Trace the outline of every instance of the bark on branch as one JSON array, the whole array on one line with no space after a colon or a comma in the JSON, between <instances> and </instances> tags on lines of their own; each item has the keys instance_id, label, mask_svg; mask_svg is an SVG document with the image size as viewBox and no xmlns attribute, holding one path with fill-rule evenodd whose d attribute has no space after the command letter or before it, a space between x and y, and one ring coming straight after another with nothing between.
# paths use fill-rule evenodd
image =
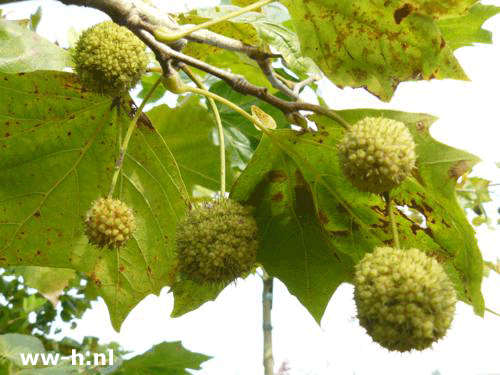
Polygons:
<instances>
[{"instance_id":1,"label":"bark on branch","mask_svg":"<svg viewBox=\"0 0 500 375\"><path fill-rule=\"evenodd\" d=\"M182 39L167 45L155 39L153 32L159 28L170 30L179 30L180 26L176 22L169 14L147 4L140 0L58 0L67 5L74 5L90 7L100 10L110 16L113 21L130 29L150 47L165 72L170 68L171 64L182 63L198 69L224 80L232 89L244 95L251 95L281 110L290 121L304 126L305 120L299 111L303 110L316 112L332 118L344 126L349 125L333 111L313 104L296 101L287 101L269 93L267 88L254 85L240 75L236 75L206 63L181 52L183 46L189 41L214 45L221 48L244 53L257 62L266 77L270 80L271 84L294 100L298 98L298 94L285 86L273 73L269 58L277 56L262 51L255 47L246 45L240 41L205 30L199 30Z\"/></svg>"}]
</instances>

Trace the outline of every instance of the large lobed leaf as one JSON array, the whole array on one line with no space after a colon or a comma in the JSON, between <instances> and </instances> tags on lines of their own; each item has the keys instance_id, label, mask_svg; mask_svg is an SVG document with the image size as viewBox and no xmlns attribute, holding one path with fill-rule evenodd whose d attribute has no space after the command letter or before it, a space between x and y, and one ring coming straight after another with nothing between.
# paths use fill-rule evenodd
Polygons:
<instances>
[{"instance_id":1,"label":"large lobed leaf","mask_svg":"<svg viewBox=\"0 0 500 375\"><path fill-rule=\"evenodd\" d=\"M389 101L399 83L404 81L452 78L466 80L467 76L452 53L455 48L475 42L489 42L488 37L480 27L483 21L498 11L496 7L472 6L476 0L401 1L363 0L358 1L344 0L286 0L296 31L299 36L303 53L313 59L332 82L339 86L363 87L384 101Z\"/></svg>"},{"instance_id":2,"label":"large lobed leaf","mask_svg":"<svg viewBox=\"0 0 500 375\"><path fill-rule=\"evenodd\" d=\"M341 282L351 282L355 264L377 245L394 244L384 201L377 195L358 192L346 179L341 171L337 155L337 144L344 131L337 123L327 117L313 116L318 128L317 132L274 131L263 139L250 163L233 187L231 197L254 206L262 240L258 260L270 274L280 278L319 323L330 297ZM353 123L366 116L384 116L405 122L410 129L418 146L418 169L415 175L392 193L399 208L394 210L403 248L418 247L441 262L455 284L461 299L473 305L477 314L484 314L484 304L481 293L482 259L472 230L454 195L455 180L479 160L471 154L441 144L430 137L428 129L435 118L421 114L360 109L362 110L338 111L348 122ZM415 212L424 219L422 225L412 218L408 211Z\"/></svg>"},{"instance_id":3,"label":"large lobed leaf","mask_svg":"<svg viewBox=\"0 0 500 375\"><path fill-rule=\"evenodd\" d=\"M29 265L74 269L88 274L107 303L115 330L119 328L129 311L146 295L159 292L162 287L171 283L174 278L174 243L176 222L184 213L187 194L177 165L165 142L157 132L145 126L138 127L132 137L114 195L125 201L134 210L138 228L132 240L124 247L117 250L99 249L88 244L83 233L83 219L93 200L107 194L118 154L118 140L122 138L130 120L127 114L131 108L122 108L118 117L112 106L112 99L85 91L72 74L42 71L29 74L0 75L0 266Z\"/></svg>"}]
</instances>

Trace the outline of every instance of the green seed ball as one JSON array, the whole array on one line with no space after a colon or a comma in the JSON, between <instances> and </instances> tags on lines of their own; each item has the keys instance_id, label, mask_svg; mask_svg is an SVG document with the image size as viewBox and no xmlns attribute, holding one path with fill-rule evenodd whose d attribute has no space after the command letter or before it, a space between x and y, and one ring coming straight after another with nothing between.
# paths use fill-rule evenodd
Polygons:
<instances>
[{"instance_id":1,"label":"green seed ball","mask_svg":"<svg viewBox=\"0 0 500 375\"><path fill-rule=\"evenodd\" d=\"M245 207L234 201L226 199L220 199L198 205L189 211L186 217L179 222L177 228L177 250L180 273L189 279L199 283L206 283L229 282L247 272L251 271L255 262L258 246L256 221Z\"/></svg>"},{"instance_id":2,"label":"green seed ball","mask_svg":"<svg viewBox=\"0 0 500 375\"><path fill-rule=\"evenodd\" d=\"M127 243L136 228L135 220L133 212L125 203L117 199L107 198L98 198L92 205L85 218L85 233L90 243L101 248L106 247L112 249L121 247Z\"/></svg>"},{"instance_id":3,"label":"green seed ball","mask_svg":"<svg viewBox=\"0 0 500 375\"><path fill-rule=\"evenodd\" d=\"M148 62L148 57L145 50L145 45L130 30L111 21L105 21L85 30L80 36L72 53L76 72L82 81L93 90L106 95L119 95L124 93L135 86L146 69Z\"/></svg>"},{"instance_id":4,"label":"green seed ball","mask_svg":"<svg viewBox=\"0 0 500 375\"><path fill-rule=\"evenodd\" d=\"M361 191L379 194L386 192L400 185L406 177L410 175L415 167L416 160L415 145L410 132L404 123L391 119L380 117L376 118L366 117L351 126L346 132L344 137L340 142L338 146L340 162L344 173L349 181Z\"/></svg>"},{"instance_id":5,"label":"green seed ball","mask_svg":"<svg viewBox=\"0 0 500 375\"><path fill-rule=\"evenodd\" d=\"M434 259L417 249L402 250L389 247L378 247L371 253L367 253L356 267L354 280L355 288L354 296L360 325L364 327L373 340L389 350L403 352L413 350L424 350L443 337L452 323L457 299L454 287L441 265Z\"/></svg>"}]
</instances>

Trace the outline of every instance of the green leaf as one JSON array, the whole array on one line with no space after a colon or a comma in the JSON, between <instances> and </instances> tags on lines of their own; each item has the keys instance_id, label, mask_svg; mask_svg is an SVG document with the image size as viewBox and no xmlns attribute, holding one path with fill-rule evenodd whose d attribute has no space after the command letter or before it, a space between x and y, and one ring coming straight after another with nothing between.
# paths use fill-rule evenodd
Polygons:
<instances>
[{"instance_id":1,"label":"green leaf","mask_svg":"<svg viewBox=\"0 0 500 375\"><path fill-rule=\"evenodd\" d=\"M43 368L31 369L22 370L15 373L15 375L80 375L84 370L81 366L77 366L73 365L68 361L59 362L57 366L52 366Z\"/></svg>"},{"instance_id":2,"label":"green leaf","mask_svg":"<svg viewBox=\"0 0 500 375\"><path fill-rule=\"evenodd\" d=\"M145 353L125 361L118 369L116 373L118 375L191 375L186 369L199 370L202 363L210 359L211 357L198 353L192 352L184 348L179 340L175 342L164 342L157 345Z\"/></svg>"},{"instance_id":3,"label":"green leaf","mask_svg":"<svg viewBox=\"0 0 500 375\"><path fill-rule=\"evenodd\" d=\"M12 363L6 359L1 359L0 357L0 374L5 375L11 375L12 371ZM0 16L1 14L1 8L0 10Z\"/></svg>"},{"instance_id":4,"label":"green leaf","mask_svg":"<svg viewBox=\"0 0 500 375\"><path fill-rule=\"evenodd\" d=\"M20 354L25 354L45 353L45 349L41 341L37 338L33 336L14 333L0 335L0 358L3 357L11 361L18 366L22 366L21 358Z\"/></svg>"},{"instance_id":5,"label":"green leaf","mask_svg":"<svg viewBox=\"0 0 500 375\"><path fill-rule=\"evenodd\" d=\"M43 295L50 294L56 292L62 291L75 276L75 271L71 269L27 266L14 267L14 272L18 275L23 276L25 284L30 287L38 290Z\"/></svg>"},{"instance_id":6,"label":"green leaf","mask_svg":"<svg viewBox=\"0 0 500 375\"><path fill-rule=\"evenodd\" d=\"M464 177L461 182L456 191L458 197L462 204L463 208L469 208L475 210L479 206L483 207L481 206L485 203L493 201L492 200L489 190L491 182L482 178L476 177ZM482 214L480 212L476 214Z\"/></svg>"},{"instance_id":7,"label":"green leaf","mask_svg":"<svg viewBox=\"0 0 500 375\"><path fill-rule=\"evenodd\" d=\"M226 284L207 284L201 285L189 280L183 280L173 284L171 290L174 295L174 306L171 315L172 318L180 317L186 313L196 310L198 308L208 301L214 301L222 290L228 285Z\"/></svg>"},{"instance_id":8,"label":"green leaf","mask_svg":"<svg viewBox=\"0 0 500 375\"><path fill-rule=\"evenodd\" d=\"M27 72L38 70L61 70L70 65L70 58L68 52L45 39L41 37L36 33L19 25L12 21L8 21L0 18L0 72L8 73Z\"/></svg>"},{"instance_id":9,"label":"green leaf","mask_svg":"<svg viewBox=\"0 0 500 375\"><path fill-rule=\"evenodd\" d=\"M44 305L47 301L44 297L42 297L38 294L32 294L34 295L29 295L27 298L23 299L23 310L28 313L29 313L38 309Z\"/></svg>"},{"instance_id":10,"label":"green leaf","mask_svg":"<svg viewBox=\"0 0 500 375\"><path fill-rule=\"evenodd\" d=\"M314 0L306 2L298 0L286 0L296 32L299 36L303 53L313 59L332 82L338 86L364 87L382 100L389 101L400 82L436 78L441 79L450 78L467 80L466 76L443 37L433 18L440 18L462 12L472 0L462 1L418 1L408 2L403 5L396 1L375 2L368 0L354 1L346 0L336 1Z\"/></svg>"},{"instance_id":11,"label":"green leaf","mask_svg":"<svg viewBox=\"0 0 500 375\"><path fill-rule=\"evenodd\" d=\"M174 109L164 105L158 106L147 113L157 129L168 142L171 150L175 157L188 190L191 194L197 184L215 191L220 191L220 167L219 148L214 144L212 135L215 124L212 114L200 102L198 96L192 96ZM230 184L232 180L232 173L227 173L226 183Z\"/></svg>"},{"instance_id":12,"label":"green leaf","mask_svg":"<svg viewBox=\"0 0 500 375\"><path fill-rule=\"evenodd\" d=\"M32 31L36 31L37 28L42 16L42 9L40 5L35 12L30 17L30 30Z\"/></svg>"},{"instance_id":13,"label":"green leaf","mask_svg":"<svg viewBox=\"0 0 500 375\"><path fill-rule=\"evenodd\" d=\"M47 267L68 268L87 273L108 305L114 329L118 329L130 310L146 295L159 292L163 286L171 284L175 277L175 229L178 219L184 214L188 195L176 163L164 139L154 129L141 125L133 133L114 195L134 209L138 229L126 246L117 250L100 249L88 244L84 235L83 219L94 199L107 195L118 154L118 142L128 128L130 108L123 104L118 118L111 99L84 90L73 74L43 71L28 74L0 75L0 266L26 265Z\"/></svg>"},{"instance_id":14,"label":"green leaf","mask_svg":"<svg viewBox=\"0 0 500 375\"><path fill-rule=\"evenodd\" d=\"M469 13L465 15L438 21L438 25L449 47L453 50L465 46L470 46L476 43L492 43L492 33L482 28L483 23L488 19L500 12L500 7L489 5L484 5L478 3L470 8Z\"/></svg>"},{"instance_id":15,"label":"green leaf","mask_svg":"<svg viewBox=\"0 0 500 375\"><path fill-rule=\"evenodd\" d=\"M330 297L341 282L351 282L354 264L375 247L394 243L384 201L379 196L358 192L343 176L337 156L337 144L345 132L334 120L320 116L313 116L318 128L318 132L297 132L290 130L275 131L263 138L247 168L233 186L231 197L256 207L256 216L262 237L258 260L270 274L280 278L319 323ZM394 211L403 248L418 247L441 262L455 284L461 299L473 305L477 315L484 313L484 304L481 293L482 259L472 230L456 200L454 192L457 177L478 161L476 157L433 140L427 129L435 119L427 115L375 110L338 111L347 122L353 123L366 116L384 116L405 122L410 129L418 146L418 172L392 193L399 208ZM417 210L425 219L425 225L420 226L405 214L407 208Z\"/></svg>"},{"instance_id":16,"label":"green leaf","mask_svg":"<svg viewBox=\"0 0 500 375\"><path fill-rule=\"evenodd\" d=\"M139 98L144 99L149 92L160 76L160 73L154 73L150 74L141 76L141 82L142 88L138 95ZM157 87L149 99L147 103L152 103L157 101L164 96L166 92L166 88L162 85L158 85Z\"/></svg>"},{"instance_id":17,"label":"green leaf","mask_svg":"<svg viewBox=\"0 0 500 375\"><path fill-rule=\"evenodd\" d=\"M256 2L253 0L234 0L228 1L230 0L223 0L229 2L233 5L240 6L247 6L252 4Z\"/></svg>"},{"instance_id":18,"label":"green leaf","mask_svg":"<svg viewBox=\"0 0 500 375\"><path fill-rule=\"evenodd\" d=\"M255 29L250 25L240 21L242 16L231 18L230 20L220 22L208 28L208 30L233 38L240 40L249 45L256 45L259 41ZM208 20L219 18L229 13L239 10L239 7L231 6L217 6L215 7L202 9L192 10L187 13L182 13L178 15L178 22L181 24L199 24Z\"/></svg>"}]
</instances>

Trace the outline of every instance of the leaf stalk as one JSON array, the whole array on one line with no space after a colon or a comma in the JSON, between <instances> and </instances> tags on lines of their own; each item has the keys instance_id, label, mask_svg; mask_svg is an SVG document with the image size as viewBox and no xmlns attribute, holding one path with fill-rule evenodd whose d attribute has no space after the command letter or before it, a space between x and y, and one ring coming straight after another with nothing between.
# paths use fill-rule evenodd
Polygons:
<instances>
[{"instance_id":1,"label":"leaf stalk","mask_svg":"<svg viewBox=\"0 0 500 375\"><path fill-rule=\"evenodd\" d=\"M205 95L211 110L213 112L218 131L219 144L220 156L220 183L221 197L225 197L226 187L226 163L225 146L224 131L222 125L220 114L218 109L213 98ZM203 84L200 80L192 71L187 65L183 64L182 63L181 68L200 89L207 91Z\"/></svg>"},{"instance_id":2,"label":"leaf stalk","mask_svg":"<svg viewBox=\"0 0 500 375\"><path fill-rule=\"evenodd\" d=\"M115 169L108 194L108 198L112 198L121 169L123 165L124 158L131 138L136 126L138 120L141 115L146 104L162 80L162 77L159 77L148 92L138 108L132 119L130 123L122 145L121 144L119 155L115 165Z\"/></svg>"}]
</instances>

